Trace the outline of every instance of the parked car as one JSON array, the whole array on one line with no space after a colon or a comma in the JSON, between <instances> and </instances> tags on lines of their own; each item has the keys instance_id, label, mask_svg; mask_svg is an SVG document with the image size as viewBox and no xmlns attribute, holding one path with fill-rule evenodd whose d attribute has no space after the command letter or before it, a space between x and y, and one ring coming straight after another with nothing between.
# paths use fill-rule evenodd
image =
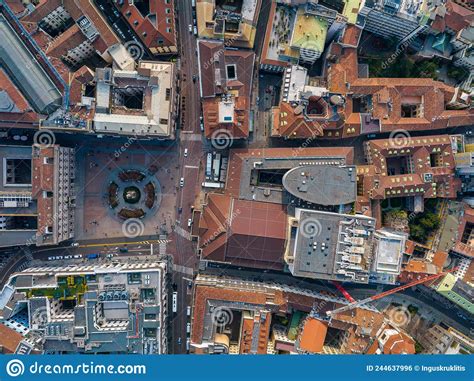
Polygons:
<instances>
[{"instance_id":1,"label":"parked car","mask_svg":"<svg viewBox=\"0 0 474 381\"><path fill-rule=\"evenodd\" d=\"M185 148L184 153L184 157L187 157L188 155L188 148Z\"/></svg>"},{"instance_id":2,"label":"parked car","mask_svg":"<svg viewBox=\"0 0 474 381\"><path fill-rule=\"evenodd\" d=\"M193 31L193 26L194 25L190 24L188 26L189 33L192 33Z\"/></svg>"},{"instance_id":3,"label":"parked car","mask_svg":"<svg viewBox=\"0 0 474 381\"><path fill-rule=\"evenodd\" d=\"M183 176L180 180L180 184L179 182L181 188L182 187L184 186L184 179Z\"/></svg>"},{"instance_id":4,"label":"parked car","mask_svg":"<svg viewBox=\"0 0 474 381\"><path fill-rule=\"evenodd\" d=\"M79 245L80 244L76 242L72 242L74 243L71 243L71 247L78 247Z\"/></svg>"},{"instance_id":5,"label":"parked car","mask_svg":"<svg viewBox=\"0 0 474 381\"><path fill-rule=\"evenodd\" d=\"M81 254L77 254L73 256L75 258L73 259L78 259L82 258L82 255Z\"/></svg>"},{"instance_id":6,"label":"parked car","mask_svg":"<svg viewBox=\"0 0 474 381\"><path fill-rule=\"evenodd\" d=\"M64 259L68 260L66 259L71 259L74 257L71 255L65 255L67 256L64 256Z\"/></svg>"},{"instance_id":7,"label":"parked car","mask_svg":"<svg viewBox=\"0 0 474 381\"><path fill-rule=\"evenodd\" d=\"M191 227L192 223L192 219L190 217L188 220L188 227Z\"/></svg>"},{"instance_id":8,"label":"parked car","mask_svg":"<svg viewBox=\"0 0 474 381\"><path fill-rule=\"evenodd\" d=\"M47 258L49 260L47 261L55 260L55 257L53 256L51 256Z\"/></svg>"}]
</instances>

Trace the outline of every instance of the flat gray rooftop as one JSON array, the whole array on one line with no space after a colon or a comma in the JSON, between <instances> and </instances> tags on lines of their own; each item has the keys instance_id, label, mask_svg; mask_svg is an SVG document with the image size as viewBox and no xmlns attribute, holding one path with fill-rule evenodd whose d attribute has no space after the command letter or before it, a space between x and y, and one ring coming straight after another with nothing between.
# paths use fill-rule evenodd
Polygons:
<instances>
[{"instance_id":1,"label":"flat gray rooftop","mask_svg":"<svg viewBox=\"0 0 474 381\"><path fill-rule=\"evenodd\" d=\"M242 163L240 187L240 198L248 200L260 201L285 204L289 202L289 196L283 187L271 187L260 185L253 185L255 172L265 170L290 170L297 167L305 166L334 166L338 167L346 164L346 157L337 156L290 157L286 156L284 157L272 157L268 158L256 157L248 157Z\"/></svg>"},{"instance_id":2,"label":"flat gray rooftop","mask_svg":"<svg viewBox=\"0 0 474 381\"><path fill-rule=\"evenodd\" d=\"M293 263L290 267L291 272L295 276L329 280L350 281L360 283L368 283L368 277L372 253L371 244L375 227L375 220L369 217L348 215L302 209L296 209L296 217L299 221L298 227L293 229L292 235L294 236L290 244L290 255L293 255Z\"/></svg>"},{"instance_id":3,"label":"flat gray rooftop","mask_svg":"<svg viewBox=\"0 0 474 381\"><path fill-rule=\"evenodd\" d=\"M327 206L332 205L342 205L351 203L356 200L356 170L354 166L346 167L342 167L323 165L310 165L308 166L296 167L287 172L283 178L283 185L288 192L299 199L315 204Z\"/></svg>"},{"instance_id":4,"label":"flat gray rooftop","mask_svg":"<svg viewBox=\"0 0 474 381\"><path fill-rule=\"evenodd\" d=\"M16 84L35 111L41 114L49 114L61 106L62 97L60 92L29 50L10 25L4 16L0 14L0 62L6 71Z\"/></svg>"}]
</instances>

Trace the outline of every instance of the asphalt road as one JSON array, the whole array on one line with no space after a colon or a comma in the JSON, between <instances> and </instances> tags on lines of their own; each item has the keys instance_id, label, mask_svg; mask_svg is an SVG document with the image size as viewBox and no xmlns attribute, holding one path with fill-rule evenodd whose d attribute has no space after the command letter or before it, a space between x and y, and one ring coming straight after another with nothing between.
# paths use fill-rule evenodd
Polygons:
<instances>
[{"instance_id":1,"label":"asphalt road","mask_svg":"<svg viewBox=\"0 0 474 381\"><path fill-rule=\"evenodd\" d=\"M195 205L196 197L199 193L202 175L201 166L204 155L203 149L202 134L200 130L200 119L201 111L199 87L196 37L189 30L188 24L194 25L191 2L187 0L177 0L178 34L180 45L180 100L181 106L179 140L179 154L180 178L184 179L184 186L178 188L176 218L178 227L171 237L175 244L174 263L190 270L197 268L197 261L195 243L190 240L188 221L192 216L191 207ZM172 316L172 332L170 349L171 353L186 353L186 340L189 335L186 328L190 321L186 313L187 306L191 304L191 290L188 285L193 275L176 272L173 275L173 281L178 293L178 312ZM196 76L197 80L193 82L193 76Z\"/></svg>"}]
</instances>

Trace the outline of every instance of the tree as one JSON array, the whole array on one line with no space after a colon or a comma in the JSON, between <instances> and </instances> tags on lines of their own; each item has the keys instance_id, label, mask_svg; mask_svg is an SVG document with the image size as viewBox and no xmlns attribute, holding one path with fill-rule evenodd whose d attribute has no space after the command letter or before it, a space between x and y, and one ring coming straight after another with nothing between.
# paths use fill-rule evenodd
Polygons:
<instances>
[{"instance_id":1,"label":"tree","mask_svg":"<svg viewBox=\"0 0 474 381\"><path fill-rule=\"evenodd\" d=\"M451 64L451 65L448 66L447 75L458 83L465 79L468 74L468 71L462 67L458 67Z\"/></svg>"},{"instance_id":2,"label":"tree","mask_svg":"<svg viewBox=\"0 0 474 381\"><path fill-rule=\"evenodd\" d=\"M415 75L412 77L416 77L437 79L437 70L439 66L436 62L432 61L423 61L416 65L414 68Z\"/></svg>"}]
</instances>

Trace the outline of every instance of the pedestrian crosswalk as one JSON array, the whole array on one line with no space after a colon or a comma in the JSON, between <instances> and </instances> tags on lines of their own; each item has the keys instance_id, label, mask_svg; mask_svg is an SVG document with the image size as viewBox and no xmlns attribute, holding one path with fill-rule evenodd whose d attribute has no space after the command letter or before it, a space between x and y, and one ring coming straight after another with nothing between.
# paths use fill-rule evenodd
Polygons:
<instances>
[{"instance_id":1,"label":"pedestrian crosswalk","mask_svg":"<svg viewBox=\"0 0 474 381\"><path fill-rule=\"evenodd\" d=\"M162 256L166 255L167 242L169 242L166 240L161 240L161 242L159 244L159 255Z\"/></svg>"},{"instance_id":2,"label":"pedestrian crosswalk","mask_svg":"<svg viewBox=\"0 0 474 381\"><path fill-rule=\"evenodd\" d=\"M173 264L173 271L181 273L188 275L193 275L194 271L194 269L190 267L180 266L182 265Z\"/></svg>"}]
</instances>

